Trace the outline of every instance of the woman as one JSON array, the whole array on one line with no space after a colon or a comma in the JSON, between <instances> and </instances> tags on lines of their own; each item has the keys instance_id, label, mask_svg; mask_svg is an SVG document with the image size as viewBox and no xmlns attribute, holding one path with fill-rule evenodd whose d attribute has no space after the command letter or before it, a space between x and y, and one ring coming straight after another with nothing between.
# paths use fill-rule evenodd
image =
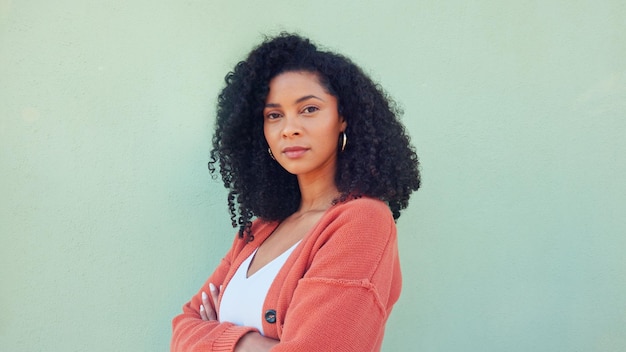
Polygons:
<instances>
[{"instance_id":1,"label":"woman","mask_svg":"<svg viewBox=\"0 0 626 352\"><path fill-rule=\"evenodd\" d=\"M296 35L282 34L264 42L256 48L226 76L226 86L219 95L216 128L209 167L212 172L219 171L229 192L228 202L232 223L241 229L230 250L199 292L183 308L183 313L174 318L171 350L179 351L380 351L386 321L400 293L401 285L395 222L408 203L409 195L420 186L417 157L389 99L354 63L340 55L319 50L309 40Z\"/></svg>"}]
</instances>

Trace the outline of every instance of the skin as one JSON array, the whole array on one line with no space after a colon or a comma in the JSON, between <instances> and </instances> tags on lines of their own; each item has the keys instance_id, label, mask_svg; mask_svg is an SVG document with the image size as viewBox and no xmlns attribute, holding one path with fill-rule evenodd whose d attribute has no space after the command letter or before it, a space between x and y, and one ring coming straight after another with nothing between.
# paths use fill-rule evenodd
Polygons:
<instances>
[{"instance_id":1,"label":"skin","mask_svg":"<svg viewBox=\"0 0 626 352\"><path fill-rule=\"evenodd\" d=\"M348 125L338 112L337 99L322 86L317 75L310 72L296 71L283 73L271 79L263 113L264 123L264 136L275 159L284 169L297 176L301 197L301 202L298 210L282 222L273 233L259 248L248 269L249 277L304 237L319 220L339 194L334 181L336 169L339 136ZM240 352L251 351L268 351L280 341L265 337L257 332L247 333L238 343L234 351ZM209 289L210 295L204 292L200 313L203 320L217 320L217 314L214 308L221 290L212 285Z\"/></svg>"},{"instance_id":2,"label":"skin","mask_svg":"<svg viewBox=\"0 0 626 352\"><path fill-rule=\"evenodd\" d=\"M290 173L297 175L301 190L316 185L325 188L335 188L333 178L335 173L338 137L348 124L339 116L336 98L328 93L320 83L316 74L305 72L288 72L275 77L270 83L270 90L266 100L266 105L264 111L264 134L267 142L278 163Z\"/></svg>"}]
</instances>

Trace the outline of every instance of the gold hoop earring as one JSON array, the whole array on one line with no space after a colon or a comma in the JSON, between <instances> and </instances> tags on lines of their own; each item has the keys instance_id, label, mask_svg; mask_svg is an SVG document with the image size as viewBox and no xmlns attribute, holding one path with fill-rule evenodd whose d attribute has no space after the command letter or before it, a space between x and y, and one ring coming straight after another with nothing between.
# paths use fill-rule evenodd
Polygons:
<instances>
[{"instance_id":1,"label":"gold hoop earring","mask_svg":"<svg viewBox=\"0 0 626 352\"><path fill-rule=\"evenodd\" d=\"M345 132L346 131L342 132L342 142L341 151L342 153L345 149L347 142L347 136Z\"/></svg>"},{"instance_id":2,"label":"gold hoop earring","mask_svg":"<svg viewBox=\"0 0 626 352\"><path fill-rule=\"evenodd\" d=\"M268 152L270 156L273 160L276 160L271 150L272 149L268 147Z\"/></svg>"}]
</instances>

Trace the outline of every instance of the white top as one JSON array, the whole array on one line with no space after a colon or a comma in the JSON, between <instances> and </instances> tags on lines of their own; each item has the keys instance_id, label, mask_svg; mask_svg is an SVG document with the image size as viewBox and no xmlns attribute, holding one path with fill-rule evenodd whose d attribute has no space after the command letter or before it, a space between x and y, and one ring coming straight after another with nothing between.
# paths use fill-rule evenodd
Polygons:
<instances>
[{"instance_id":1,"label":"white top","mask_svg":"<svg viewBox=\"0 0 626 352\"><path fill-rule=\"evenodd\" d=\"M219 318L220 322L229 322L241 326L250 326L258 329L261 334L264 335L262 324L264 312L263 311L263 304L270 286L274 280L278 272L283 266L289 256L299 242L299 241L269 263L264 266L251 276L247 278L247 272L251 262L255 255L258 248L242 263L224 290L219 307Z\"/></svg>"}]
</instances>

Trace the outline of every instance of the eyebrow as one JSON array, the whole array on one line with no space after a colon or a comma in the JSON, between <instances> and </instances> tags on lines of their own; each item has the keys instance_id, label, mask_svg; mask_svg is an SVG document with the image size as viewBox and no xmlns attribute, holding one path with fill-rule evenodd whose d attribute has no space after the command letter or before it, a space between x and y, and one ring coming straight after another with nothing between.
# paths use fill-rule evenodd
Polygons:
<instances>
[{"instance_id":1,"label":"eyebrow","mask_svg":"<svg viewBox=\"0 0 626 352\"><path fill-rule=\"evenodd\" d=\"M311 99L316 99L321 101L324 102L324 100L314 95L306 95L308 96L304 96L296 100L295 103L299 103L306 100ZM274 103L269 103L265 104L266 109L267 108L273 108L280 107L280 104Z\"/></svg>"}]
</instances>

